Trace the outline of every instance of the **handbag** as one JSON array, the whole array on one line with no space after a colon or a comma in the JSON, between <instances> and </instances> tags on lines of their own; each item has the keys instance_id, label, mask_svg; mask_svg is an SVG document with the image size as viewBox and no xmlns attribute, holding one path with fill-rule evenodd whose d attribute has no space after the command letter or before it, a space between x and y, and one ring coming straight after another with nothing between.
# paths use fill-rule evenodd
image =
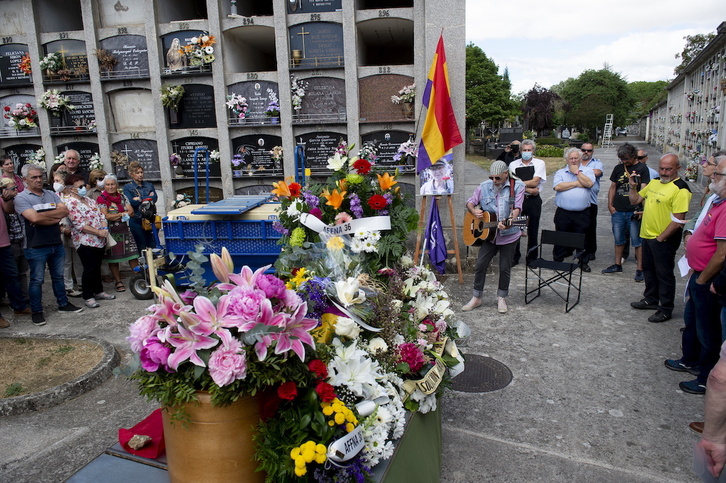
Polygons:
<instances>
[{"instance_id":1,"label":"handbag","mask_svg":"<svg viewBox=\"0 0 726 483\"><path fill-rule=\"evenodd\" d=\"M117 242L113 237L109 231L107 234L107 241L106 248L112 248L117 245Z\"/></svg>"},{"instance_id":2,"label":"handbag","mask_svg":"<svg viewBox=\"0 0 726 483\"><path fill-rule=\"evenodd\" d=\"M143 230L148 231L152 231L152 223L149 219L145 218L141 218L142 224L142 226ZM161 229L161 216L155 214L154 219L154 225L155 223L157 229Z\"/></svg>"}]
</instances>

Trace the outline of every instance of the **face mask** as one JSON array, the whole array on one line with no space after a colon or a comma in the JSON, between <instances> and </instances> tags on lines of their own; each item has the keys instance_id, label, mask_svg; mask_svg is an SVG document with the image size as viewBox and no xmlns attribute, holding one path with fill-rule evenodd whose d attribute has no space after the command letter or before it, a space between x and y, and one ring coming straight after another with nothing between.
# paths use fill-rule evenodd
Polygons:
<instances>
[{"instance_id":1,"label":"face mask","mask_svg":"<svg viewBox=\"0 0 726 483\"><path fill-rule=\"evenodd\" d=\"M522 159L526 161L532 160L533 154L532 152L522 152Z\"/></svg>"},{"instance_id":2,"label":"face mask","mask_svg":"<svg viewBox=\"0 0 726 483\"><path fill-rule=\"evenodd\" d=\"M65 186L63 183L55 182L53 184L54 191L58 193L59 193L64 190Z\"/></svg>"},{"instance_id":3,"label":"face mask","mask_svg":"<svg viewBox=\"0 0 726 483\"><path fill-rule=\"evenodd\" d=\"M97 181L97 188L99 189L103 189L105 185L103 181L104 180L101 180Z\"/></svg>"},{"instance_id":4,"label":"face mask","mask_svg":"<svg viewBox=\"0 0 726 483\"><path fill-rule=\"evenodd\" d=\"M511 146L511 150L514 154L515 153L519 152L519 145L513 145Z\"/></svg>"},{"instance_id":5,"label":"face mask","mask_svg":"<svg viewBox=\"0 0 726 483\"><path fill-rule=\"evenodd\" d=\"M82 197L86 195L87 194L87 190L85 186L82 187L77 189L77 194Z\"/></svg>"}]
</instances>

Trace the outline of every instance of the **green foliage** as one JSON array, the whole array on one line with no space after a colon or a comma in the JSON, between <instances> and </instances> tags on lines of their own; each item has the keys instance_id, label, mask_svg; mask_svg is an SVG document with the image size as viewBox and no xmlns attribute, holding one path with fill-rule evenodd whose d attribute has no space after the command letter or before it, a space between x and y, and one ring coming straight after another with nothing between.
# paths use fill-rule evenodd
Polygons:
<instances>
[{"instance_id":1,"label":"green foliage","mask_svg":"<svg viewBox=\"0 0 726 483\"><path fill-rule=\"evenodd\" d=\"M517 105L511 100L511 84L509 80L507 70L501 77L498 73L498 66L484 52L480 47L470 43L466 48L466 126L477 126L484 122L495 126L512 116L518 110Z\"/></svg>"},{"instance_id":2,"label":"green foliage","mask_svg":"<svg viewBox=\"0 0 726 483\"><path fill-rule=\"evenodd\" d=\"M674 68L674 74L677 76L684 72L687 67L703 50L715 37L715 33L712 32L707 34L697 34L692 36L688 35L683 37L686 42L682 52L674 54L676 59L682 59L681 63Z\"/></svg>"},{"instance_id":3,"label":"green foliage","mask_svg":"<svg viewBox=\"0 0 726 483\"><path fill-rule=\"evenodd\" d=\"M538 155L540 150L539 146L544 145L558 146L566 144L564 140L554 137L541 137L536 140L538 148L537 150Z\"/></svg>"},{"instance_id":4,"label":"green foliage","mask_svg":"<svg viewBox=\"0 0 726 483\"><path fill-rule=\"evenodd\" d=\"M537 145L536 153L537 157L564 157L564 149L563 147L548 145Z\"/></svg>"},{"instance_id":5,"label":"green foliage","mask_svg":"<svg viewBox=\"0 0 726 483\"><path fill-rule=\"evenodd\" d=\"M62 345L51 351L52 352L58 354L65 354L75 350L75 347L65 344L67 345Z\"/></svg>"},{"instance_id":6,"label":"green foliage","mask_svg":"<svg viewBox=\"0 0 726 483\"><path fill-rule=\"evenodd\" d=\"M582 133L578 133L575 137L575 139L585 142L591 141L590 140L590 136L588 132L580 132Z\"/></svg>"},{"instance_id":7,"label":"green foliage","mask_svg":"<svg viewBox=\"0 0 726 483\"><path fill-rule=\"evenodd\" d=\"M186 268L191 271L189 279L192 289L200 295L207 296L209 295L209 291L204 276L205 269L201 266L210 260L203 253L204 248L201 244L197 244L194 251L190 251L187 253L189 260L186 264Z\"/></svg>"},{"instance_id":8,"label":"green foliage","mask_svg":"<svg viewBox=\"0 0 726 483\"><path fill-rule=\"evenodd\" d=\"M18 383L12 383L7 385L4 393L4 397L12 397L16 396L20 394L24 391L22 384Z\"/></svg>"},{"instance_id":9,"label":"green foliage","mask_svg":"<svg viewBox=\"0 0 726 483\"><path fill-rule=\"evenodd\" d=\"M535 84L533 88L525 95L523 108L525 120L527 121L529 128L539 133L547 129L554 127L554 122L555 102L559 100L559 94Z\"/></svg>"},{"instance_id":10,"label":"green foliage","mask_svg":"<svg viewBox=\"0 0 726 483\"><path fill-rule=\"evenodd\" d=\"M668 81L659 81L651 82L640 81L628 83L628 88L635 103L631 115L631 123L647 115L652 108L659 103L667 98L666 86L668 85Z\"/></svg>"}]
</instances>

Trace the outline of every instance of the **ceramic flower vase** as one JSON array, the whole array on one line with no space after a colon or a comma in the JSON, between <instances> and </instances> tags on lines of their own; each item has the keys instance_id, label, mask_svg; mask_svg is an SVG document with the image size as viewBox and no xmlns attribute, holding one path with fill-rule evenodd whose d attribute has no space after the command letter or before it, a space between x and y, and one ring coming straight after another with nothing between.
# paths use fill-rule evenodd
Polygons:
<instances>
[{"instance_id":1,"label":"ceramic flower vase","mask_svg":"<svg viewBox=\"0 0 726 483\"><path fill-rule=\"evenodd\" d=\"M271 124L275 125L279 124L279 120L280 121L279 117L270 117Z\"/></svg>"},{"instance_id":2,"label":"ceramic flower vase","mask_svg":"<svg viewBox=\"0 0 726 483\"><path fill-rule=\"evenodd\" d=\"M238 169L234 169L233 172L233 177L236 178L241 178L242 176L242 170Z\"/></svg>"},{"instance_id":3,"label":"ceramic flower vase","mask_svg":"<svg viewBox=\"0 0 726 483\"><path fill-rule=\"evenodd\" d=\"M196 394L200 402L186 404L183 409L190 419L185 423L178 421L171 421L172 410L165 408L162 412L163 426L169 477L172 483L226 482L262 483L265 479L265 473L255 471L257 464L254 460L255 446L252 438L260 418L262 396L244 397L227 406L212 406L211 397L207 392L200 392Z\"/></svg>"},{"instance_id":4,"label":"ceramic flower vase","mask_svg":"<svg viewBox=\"0 0 726 483\"><path fill-rule=\"evenodd\" d=\"M413 119L414 115L414 106L412 102L405 102L401 103L401 105L402 110L403 114L406 119Z\"/></svg>"}]
</instances>

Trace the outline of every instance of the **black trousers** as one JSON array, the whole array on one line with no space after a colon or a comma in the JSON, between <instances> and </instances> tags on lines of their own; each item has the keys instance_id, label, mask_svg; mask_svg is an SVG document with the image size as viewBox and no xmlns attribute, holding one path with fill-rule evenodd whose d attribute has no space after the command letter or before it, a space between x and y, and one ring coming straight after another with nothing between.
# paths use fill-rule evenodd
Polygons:
<instances>
[{"instance_id":1,"label":"black trousers","mask_svg":"<svg viewBox=\"0 0 726 483\"><path fill-rule=\"evenodd\" d=\"M597 224L598 204L591 204L587 211L589 215L590 221L587 231L585 233L586 236L585 241L585 251L582 262L588 263L593 256L594 258L597 248L597 236L596 232L597 228Z\"/></svg>"},{"instance_id":2,"label":"black trousers","mask_svg":"<svg viewBox=\"0 0 726 483\"><path fill-rule=\"evenodd\" d=\"M84 245L80 245L77 251L83 267L83 273L81 278L83 297L86 300L94 297L94 295L104 291L101 275L101 265L103 262L105 249Z\"/></svg>"},{"instance_id":3,"label":"black trousers","mask_svg":"<svg viewBox=\"0 0 726 483\"><path fill-rule=\"evenodd\" d=\"M554 221L556 231L575 233L586 234L590 221L589 208L579 211L572 211L563 209L558 207L555 212ZM553 259L556 261L562 261L573 253L574 249L570 247L563 247L556 244L553 248ZM580 262L587 263L584 259Z\"/></svg>"},{"instance_id":4,"label":"black trousers","mask_svg":"<svg viewBox=\"0 0 726 483\"><path fill-rule=\"evenodd\" d=\"M675 256L681 240L681 231L679 230L663 242L659 242L654 239L643 239L643 272L645 285L644 298L651 303L658 303L658 309L669 315L673 313L676 284L674 272L675 266Z\"/></svg>"},{"instance_id":5,"label":"black trousers","mask_svg":"<svg viewBox=\"0 0 726 483\"><path fill-rule=\"evenodd\" d=\"M523 202L521 216L528 216L527 235L527 253L526 260L529 261L537 258L537 254L535 251L529 252L529 250L538 245L538 238L542 205L542 198L538 195L536 196L525 196ZM514 257L514 262L518 263L521 257L519 242L517 240Z\"/></svg>"}]
</instances>

